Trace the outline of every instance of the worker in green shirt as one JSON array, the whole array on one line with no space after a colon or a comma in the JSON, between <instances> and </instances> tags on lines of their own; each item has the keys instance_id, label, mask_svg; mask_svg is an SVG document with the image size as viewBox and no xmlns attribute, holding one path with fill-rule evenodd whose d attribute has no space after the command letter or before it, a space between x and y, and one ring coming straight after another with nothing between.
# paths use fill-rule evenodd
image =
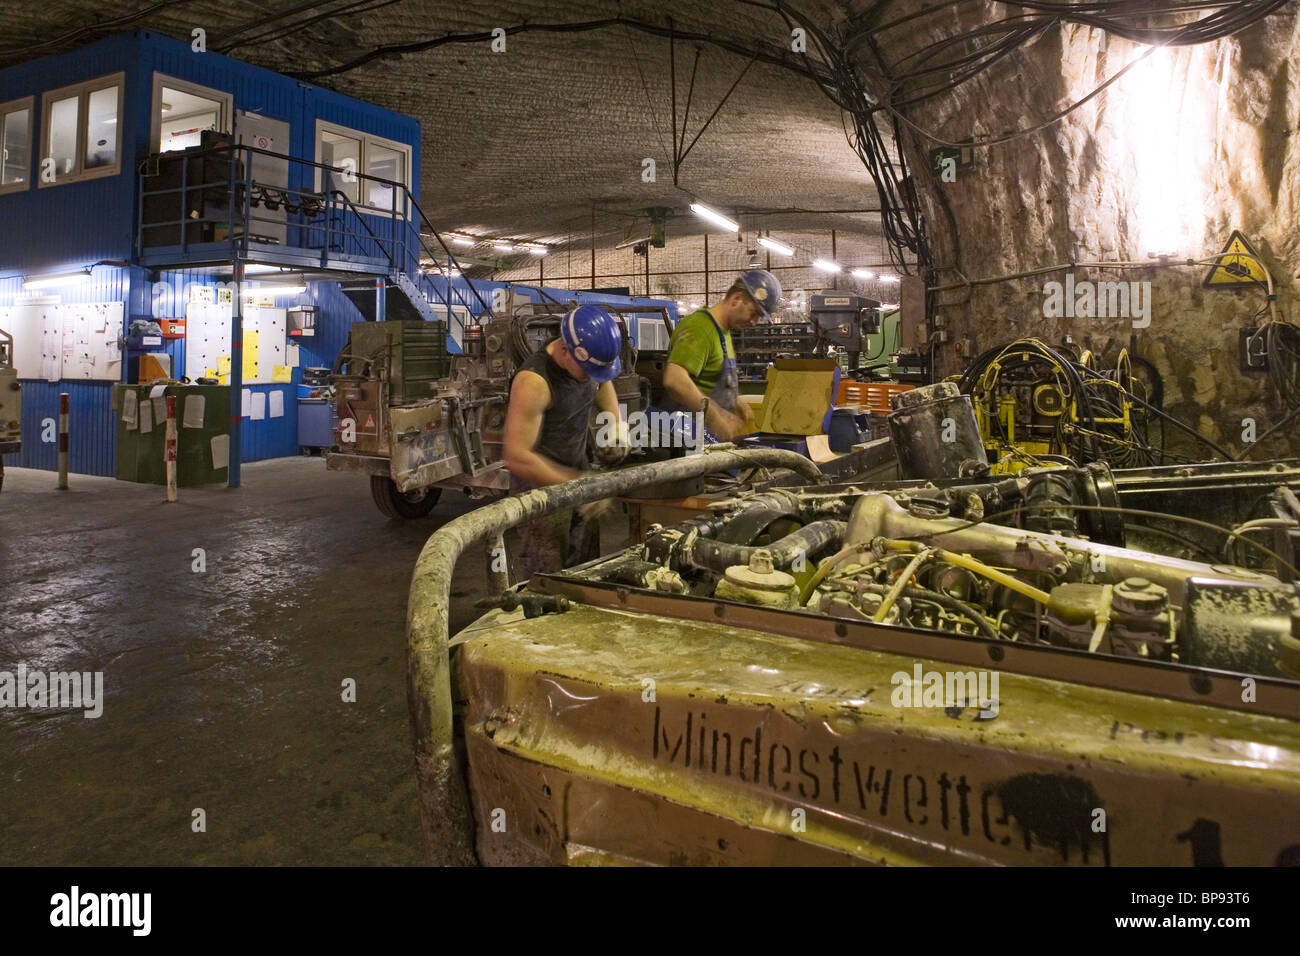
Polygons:
<instances>
[{"instance_id":1,"label":"worker in green shirt","mask_svg":"<svg viewBox=\"0 0 1300 956\"><path fill-rule=\"evenodd\" d=\"M729 441L748 430L753 420L749 406L740 400L737 365L730 332L750 327L760 319L770 320L771 314L780 307L782 291L777 278L766 270L756 269L746 272L737 279L720 302L695 311L677 323L670 339L663 380L666 406L671 410L704 413L705 427L722 441Z\"/></svg>"}]
</instances>

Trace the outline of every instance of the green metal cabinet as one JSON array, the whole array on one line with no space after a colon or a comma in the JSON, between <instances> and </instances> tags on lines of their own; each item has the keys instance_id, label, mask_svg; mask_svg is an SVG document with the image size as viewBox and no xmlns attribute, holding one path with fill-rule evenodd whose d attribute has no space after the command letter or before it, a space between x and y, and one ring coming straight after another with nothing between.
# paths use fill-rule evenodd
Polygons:
<instances>
[{"instance_id":1,"label":"green metal cabinet","mask_svg":"<svg viewBox=\"0 0 1300 956\"><path fill-rule=\"evenodd\" d=\"M214 468L212 439L224 436L229 441L229 387L220 385L167 385L160 397L175 396L177 423L177 484L182 487L226 482L227 467ZM155 419L151 410L152 428L147 432L141 432L141 404L151 402L152 385L116 385L113 391L113 407L116 414L117 444L117 479L156 484L165 484L165 419ZM184 427L183 422L187 400L202 397L204 405L201 427ZM136 395L137 414L134 426L124 422L122 414L127 391Z\"/></svg>"}]
</instances>

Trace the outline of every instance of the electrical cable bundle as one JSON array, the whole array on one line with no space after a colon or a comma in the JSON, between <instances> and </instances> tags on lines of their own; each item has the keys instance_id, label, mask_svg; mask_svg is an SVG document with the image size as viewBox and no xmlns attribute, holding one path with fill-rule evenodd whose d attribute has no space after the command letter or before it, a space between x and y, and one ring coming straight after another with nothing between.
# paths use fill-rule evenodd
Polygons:
<instances>
[{"instance_id":1,"label":"electrical cable bundle","mask_svg":"<svg viewBox=\"0 0 1300 956\"><path fill-rule=\"evenodd\" d=\"M1071 356L1036 339L1024 339L986 350L973 361L958 381L960 390L977 402L989 403L985 410L991 427L1003 431L996 404L997 388L1029 387L1050 376L1067 399L1066 411L1057 418L1051 441L1079 463L1104 460L1116 468L1161 464L1167 459L1192 460L1165 450L1164 423L1172 424L1228 460L1237 460L1229 451L1163 410L1163 383L1151 363L1122 351L1115 369L1103 372L1089 366L1089 356ZM1149 427L1158 419L1162 427L1159 447L1149 440ZM1128 431L1121 424L1126 403L1130 406ZM1133 364L1143 369L1146 381L1133 375ZM1010 444L1002 432L1003 444ZM1000 382L1005 375L1010 383Z\"/></svg>"}]
</instances>

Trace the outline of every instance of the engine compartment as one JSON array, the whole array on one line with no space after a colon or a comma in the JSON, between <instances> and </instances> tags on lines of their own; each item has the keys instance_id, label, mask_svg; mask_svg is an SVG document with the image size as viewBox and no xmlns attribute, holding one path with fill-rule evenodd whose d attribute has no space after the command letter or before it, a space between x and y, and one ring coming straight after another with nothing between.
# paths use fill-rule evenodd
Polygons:
<instances>
[{"instance_id":1,"label":"engine compartment","mask_svg":"<svg viewBox=\"0 0 1300 956\"><path fill-rule=\"evenodd\" d=\"M1219 525L1226 503L1214 490L1227 476L1219 465L1112 472L1105 464L1025 469L1010 477L770 488L718 500L708 513L669 527L652 526L641 542L621 553L564 573L563 577L814 615L986 640L1293 680L1300 679L1300 599L1296 579L1294 489L1300 474L1291 462L1259 464L1253 486L1281 518L1250 518L1230 528ZM1268 545L1252 532L1269 531Z\"/></svg>"}]
</instances>

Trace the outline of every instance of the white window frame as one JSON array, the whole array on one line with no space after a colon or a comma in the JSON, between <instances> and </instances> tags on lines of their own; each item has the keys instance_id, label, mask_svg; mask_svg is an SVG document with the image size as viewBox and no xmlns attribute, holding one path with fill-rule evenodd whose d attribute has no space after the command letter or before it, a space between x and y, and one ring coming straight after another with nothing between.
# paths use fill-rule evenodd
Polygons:
<instances>
[{"instance_id":1,"label":"white window frame","mask_svg":"<svg viewBox=\"0 0 1300 956\"><path fill-rule=\"evenodd\" d=\"M21 183L0 184L0 195L29 190L32 180L32 154L36 152L36 142L34 136L35 96L28 96L0 104L0 138L2 138L4 121L9 114L27 110L27 140L29 153L25 181ZM0 156L0 163L4 162L2 156ZM4 144L0 142L0 150Z\"/></svg>"},{"instance_id":2,"label":"white window frame","mask_svg":"<svg viewBox=\"0 0 1300 956\"><path fill-rule=\"evenodd\" d=\"M41 99L41 133L36 158L36 179L39 189L119 175L122 169L125 72L118 72L76 84L44 92ZM115 162L110 166L96 167L88 170L84 168L88 120L88 102L90 94L107 89L117 89ZM58 174L53 182L46 182L41 174L44 160L48 157L51 107L54 102L74 97L78 98L78 117L76 163L73 172Z\"/></svg>"},{"instance_id":3,"label":"white window frame","mask_svg":"<svg viewBox=\"0 0 1300 956\"><path fill-rule=\"evenodd\" d=\"M402 181L408 192L411 188L412 168L412 146L326 121L316 119L314 145L314 158L316 163L322 163L322 134L327 132L351 138L362 143L358 174L364 174L368 168L370 146L378 146L400 153L404 160L404 175ZM355 203L359 209L381 215L391 214L392 210L368 204L364 199ZM397 199L397 214L405 219L411 214L404 196ZM323 170L316 168L315 187L318 192L322 189ZM359 196L365 196L365 180L360 180Z\"/></svg>"},{"instance_id":4,"label":"white window frame","mask_svg":"<svg viewBox=\"0 0 1300 956\"><path fill-rule=\"evenodd\" d=\"M160 73L154 71L151 103L150 152L157 155L161 148L162 100L162 89L166 87L215 101L220 104L220 114L218 118L218 131L231 134L234 111L234 98L232 94Z\"/></svg>"}]
</instances>

